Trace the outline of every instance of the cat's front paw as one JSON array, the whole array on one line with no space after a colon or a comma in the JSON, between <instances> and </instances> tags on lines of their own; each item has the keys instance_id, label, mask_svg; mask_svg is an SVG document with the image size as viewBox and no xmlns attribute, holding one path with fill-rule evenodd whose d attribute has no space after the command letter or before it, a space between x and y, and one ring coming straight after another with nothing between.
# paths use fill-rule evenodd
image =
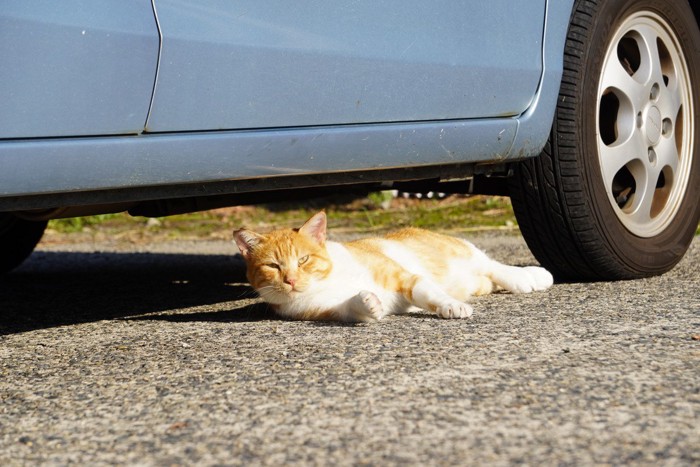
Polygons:
<instances>
[{"instance_id":1,"label":"cat's front paw","mask_svg":"<svg viewBox=\"0 0 700 467\"><path fill-rule=\"evenodd\" d=\"M473 310L471 306L465 303L454 300L443 304L437 307L436 312L437 315L443 318L453 319L457 319L468 318L472 316Z\"/></svg>"},{"instance_id":2,"label":"cat's front paw","mask_svg":"<svg viewBox=\"0 0 700 467\"><path fill-rule=\"evenodd\" d=\"M380 300L377 295L369 291L361 291L353 298L353 302L351 308L355 319L359 321L371 321L380 320L384 315L384 309Z\"/></svg>"}]
</instances>

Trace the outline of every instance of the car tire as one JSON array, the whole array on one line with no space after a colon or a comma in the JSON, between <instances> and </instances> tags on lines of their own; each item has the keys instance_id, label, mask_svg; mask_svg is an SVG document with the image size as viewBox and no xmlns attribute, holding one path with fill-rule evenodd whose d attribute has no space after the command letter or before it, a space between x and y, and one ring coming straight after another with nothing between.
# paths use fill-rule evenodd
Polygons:
<instances>
[{"instance_id":1,"label":"car tire","mask_svg":"<svg viewBox=\"0 0 700 467\"><path fill-rule=\"evenodd\" d=\"M47 225L47 221L31 221L20 218L8 213L0 213L0 275L4 274L12 270L21 264L32 252L40 240L44 232Z\"/></svg>"},{"instance_id":2,"label":"car tire","mask_svg":"<svg viewBox=\"0 0 700 467\"><path fill-rule=\"evenodd\" d=\"M539 157L516 163L509 185L514 210L523 235L535 257L560 280L610 280L646 277L667 272L682 258L695 234L700 216L700 125L700 56L700 32L687 0L586 0L575 2L567 35L562 83L550 138Z\"/></svg>"}]
</instances>

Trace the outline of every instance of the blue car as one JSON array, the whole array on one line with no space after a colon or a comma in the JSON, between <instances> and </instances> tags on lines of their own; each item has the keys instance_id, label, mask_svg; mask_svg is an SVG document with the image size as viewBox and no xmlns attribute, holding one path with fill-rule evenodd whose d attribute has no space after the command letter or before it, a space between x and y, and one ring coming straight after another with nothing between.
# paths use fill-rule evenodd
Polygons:
<instances>
[{"instance_id":1,"label":"blue car","mask_svg":"<svg viewBox=\"0 0 700 467\"><path fill-rule=\"evenodd\" d=\"M404 0L305 1L203 0L5 0L0 7L0 273L20 265L38 243L48 219L122 211L137 215L158 216L245 203L315 196L326 191L400 189L510 195L523 236L537 259L562 281L637 278L666 272L682 258L696 232L700 213L700 6L696 0L479 0L420 2Z\"/></svg>"}]
</instances>

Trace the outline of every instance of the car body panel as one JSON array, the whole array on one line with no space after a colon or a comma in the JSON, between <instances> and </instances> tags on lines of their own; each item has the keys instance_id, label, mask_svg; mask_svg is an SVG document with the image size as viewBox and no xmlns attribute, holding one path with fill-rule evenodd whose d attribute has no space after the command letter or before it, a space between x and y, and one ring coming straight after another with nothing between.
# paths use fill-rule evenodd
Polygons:
<instances>
[{"instance_id":1,"label":"car body panel","mask_svg":"<svg viewBox=\"0 0 700 467\"><path fill-rule=\"evenodd\" d=\"M137 133L142 131L147 117L157 68L159 41L158 30L150 2L131 0L116 2L108 0L70 0L62 1L2 1L0 16L0 138L19 138Z\"/></svg>"},{"instance_id":2,"label":"car body panel","mask_svg":"<svg viewBox=\"0 0 700 467\"><path fill-rule=\"evenodd\" d=\"M300 2L241 0L155 0L163 42L160 70L147 130L155 132L305 126L517 116L530 105L541 77L541 47L545 0L514 2L507 0L451 2L408 2L404 0L372 0L327 2L322 0Z\"/></svg>"},{"instance_id":3,"label":"car body panel","mask_svg":"<svg viewBox=\"0 0 700 467\"><path fill-rule=\"evenodd\" d=\"M253 179L260 190L268 189L280 178L307 178L296 185L313 186L315 174L343 174L359 171L499 162L536 155L546 142L551 125L562 71L562 54L572 0L547 2L546 25L542 24L541 12L520 19L524 24L533 17L546 32L538 43L541 51L535 54L540 62L540 78L522 114L512 116L392 123L329 125L264 129L146 133L129 136L10 140L0 141L0 160L4 166L0 173L0 211L5 211L62 206L66 198L58 196L68 192L71 204L93 204L110 200L110 191L121 200L139 200L172 197L172 187L178 186L178 196L196 196L208 193L207 184L224 182L223 192L235 193L241 181ZM499 79L498 89L507 86L507 81ZM269 110L269 119L275 119L274 110ZM333 180L326 177L323 184Z\"/></svg>"},{"instance_id":4,"label":"car body panel","mask_svg":"<svg viewBox=\"0 0 700 467\"><path fill-rule=\"evenodd\" d=\"M515 135L516 123L513 119L495 120L480 121L344 126L329 128L284 129L265 131L218 132L198 134L169 134L87 139L44 140L9 142L0 145L0 157L13 171L0 171L0 207L11 200L2 198L9 195L19 196L178 184L216 182L239 179L280 177L368 169L388 169L475 161L483 159L498 160L506 154ZM28 198L13 204L14 209L39 208ZM73 169L81 164L84 169L77 172Z\"/></svg>"}]
</instances>

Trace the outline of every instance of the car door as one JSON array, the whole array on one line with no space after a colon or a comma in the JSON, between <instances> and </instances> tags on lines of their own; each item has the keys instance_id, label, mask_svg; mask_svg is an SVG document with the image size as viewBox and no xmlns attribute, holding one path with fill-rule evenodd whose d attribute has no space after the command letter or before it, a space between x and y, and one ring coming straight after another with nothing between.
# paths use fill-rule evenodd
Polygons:
<instances>
[{"instance_id":1,"label":"car door","mask_svg":"<svg viewBox=\"0 0 700 467\"><path fill-rule=\"evenodd\" d=\"M545 0L515 2L511 0L426 2L399 0L326 1L308 0L303 2L242 0L154 0L163 40L158 77L147 131L156 132L270 128L387 122L407 122L516 116L528 108L536 92L542 71L542 46Z\"/></svg>"},{"instance_id":2,"label":"car door","mask_svg":"<svg viewBox=\"0 0 700 467\"><path fill-rule=\"evenodd\" d=\"M0 138L21 138L127 134L142 133L147 117L157 68L159 37L151 2L140 0L87 0L37 1L11 0L2 2L0 12Z\"/></svg>"}]
</instances>

